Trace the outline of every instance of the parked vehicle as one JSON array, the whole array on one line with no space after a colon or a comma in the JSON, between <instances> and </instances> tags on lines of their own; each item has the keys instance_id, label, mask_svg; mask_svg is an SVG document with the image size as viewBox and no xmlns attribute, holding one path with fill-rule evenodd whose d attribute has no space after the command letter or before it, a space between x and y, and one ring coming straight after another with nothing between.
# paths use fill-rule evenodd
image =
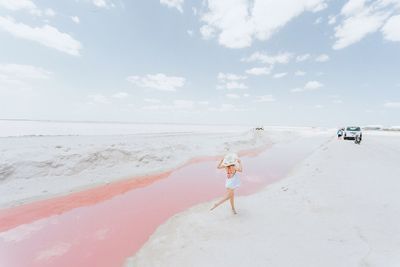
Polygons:
<instances>
[{"instance_id":1,"label":"parked vehicle","mask_svg":"<svg viewBox=\"0 0 400 267\"><path fill-rule=\"evenodd\" d=\"M344 140L355 140L358 135L359 135L360 141L362 140L362 132L360 127L356 126L349 126L351 127L346 127L344 133Z\"/></svg>"}]
</instances>

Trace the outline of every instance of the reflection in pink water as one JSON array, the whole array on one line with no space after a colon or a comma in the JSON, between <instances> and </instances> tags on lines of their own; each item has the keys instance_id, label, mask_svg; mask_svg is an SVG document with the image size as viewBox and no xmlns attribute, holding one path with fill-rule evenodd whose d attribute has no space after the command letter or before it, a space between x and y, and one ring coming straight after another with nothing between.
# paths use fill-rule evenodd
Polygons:
<instances>
[{"instance_id":1,"label":"reflection in pink water","mask_svg":"<svg viewBox=\"0 0 400 267\"><path fill-rule=\"evenodd\" d=\"M58 266L56 267L85 266L108 267L122 265L126 257L133 255L144 243L157 227L173 215L194 205L221 196L224 192L224 172L216 169L216 160L193 163L172 172L152 177L146 180L121 182L54 199L43 201L12 209L0 211L0 262L0 266L13 267ZM240 195L249 194L282 177L302 158L322 142L322 138L314 139L304 139L284 145L275 146L253 157L243 156L244 171L242 178L242 187L236 192Z\"/></svg>"}]
</instances>

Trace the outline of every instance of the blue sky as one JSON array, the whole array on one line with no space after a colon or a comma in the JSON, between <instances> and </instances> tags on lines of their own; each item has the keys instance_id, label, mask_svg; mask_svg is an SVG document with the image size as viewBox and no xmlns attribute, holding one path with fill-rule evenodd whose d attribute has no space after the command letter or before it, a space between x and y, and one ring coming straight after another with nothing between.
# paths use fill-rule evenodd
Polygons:
<instances>
[{"instance_id":1,"label":"blue sky","mask_svg":"<svg viewBox=\"0 0 400 267\"><path fill-rule=\"evenodd\" d=\"M40 1L36 0L0 0L0 119L29 119L193 123L204 123L338 126L348 124L369 124L400 125L400 0L358 0L338 1L316 0L229 0L190 1L186 0L134 1L110 0Z\"/></svg>"}]
</instances>

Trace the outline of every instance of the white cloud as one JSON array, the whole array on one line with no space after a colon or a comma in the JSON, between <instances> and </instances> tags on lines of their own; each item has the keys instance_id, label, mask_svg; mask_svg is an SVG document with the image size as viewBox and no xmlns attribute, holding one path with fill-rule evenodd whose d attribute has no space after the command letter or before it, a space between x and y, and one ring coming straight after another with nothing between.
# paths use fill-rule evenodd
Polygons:
<instances>
[{"instance_id":1,"label":"white cloud","mask_svg":"<svg viewBox=\"0 0 400 267\"><path fill-rule=\"evenodd\" d=\"M320 54L322 55L317 56L315 60L315 61L320 62L325 62L330 60L330 59L329 55L325 54Z\"/></svg>"},{"instance_id":2,"label":"white cloud","mask_svg":"<svg viewBox=\"0 0 400 267\"><path fill-rule=\"evenodd\" d=\"M32 27L28 25L21 23L15 22L13 18L9 17L0 17L0 28L16 37L36 42L48 47L52 48L71 55L78 56L81 54L79 52L82 47L79 41L75 40L74 38L67 34L59 31L58 29L47 24L41 27Z\"/></svg>"},{"instance_id":3,"label":"white cloud","mask_svg":"<svg viewBox=\"0 0 400 267\"><path fill-rule=\"evenodd\" d=\"M310 59L311 55L307 53L307 54L298 55L296 58L296 62L302 62L307 60ZM330 59L328 55L326 54L322 54L318 56L315 59L315 61L320 62L324 62L329 60Z\"/></svg>"},{"instance_id":4,"label":"white cloud","mask_svg":"<svg viewBox=\"0 0 400 267\"><path fill-rule=\"evenodd\" d=\"M327 8L328 6L327 2L325 1L309 1L305 3L306 6L310 8L311 9L307 9L314 13L321 11Z\"/></svg>"},{"instance_id":5,"label":"white cloud","mask_svg":"<svg viewBox=\"0 0 400 267\"><path fill-rule=\"evenodd\" d=\"M217 77L218 81L217 89L226 89L230 90L235 89L246 89L248 88L242 81L248 78L245 76L238 75L229 73L219 73Z\"/></svg>"},{"instance_id":6,"label":"white cloud","mask_svg":"<svg viewBox=\"0 0 400 267\"><path fill-rule=\"evenodd\" d=\"M93 4L97 7L101 8L105 8L114 7L115 6L113 2L110 0L91 0L92 4Z\"/></svg>"},{"instance_id":7,"label":"white cloud","mask_svg":"<svg viewBox=\"0 0 400 267\"><path fill-rule=\"evenodd\" d=\"M116 98L121 99L125 98L129 96L129 94L125 92L119 92L112 95L112 97Z\"/></svg>"},{"instance_id":8,"label":"white cloud","mask_svg":"<svg viewBox=\"0 0 400 267\"><path fill-rule=\"evenodd\" d=\"M193 36L194 34L195 33L191 30L187 30L187 32L189 36Z\"/></svg>"},{"instance_id":9,"label":"white cloud","mask_svg":"<svg viewBox=\"0 0 400 267\"><path fill-rule=\"evenodd\" d=\"M243 83L235 81L229 81L222 85L217 85L217 89L226 89L230 90L237 89L247 89L248 87Z\"/></svg>"},{"instance_id":10,"label":"white cloud","mask_svg":"<svg viewBox=\"0 0 400 267\"><path fill-rule=\"evenodd\" d=\"M198 101L198 104L203 105L209 105L209 101Z\"/></svg>"},{"instance_id":11,"label":"white cloud","mask_svg":"<svg viewBox=\"0 0 400 267\"><path fill-rule=\"evenodd\" d=\"M322 22L323 18L321 17L319 17L315 20L314 24L320 24Z\"/></svg>"},{"instance_id":12,"label":"white cloud","mask_svg":"<svg viewBox=\"0 0 400 267\"><path fill-rule=\"evenodd\" d=\"M0 6L7 9L14 11L18 10L27 9L29 10L37 8L35 4L30 0L0 0Z\"/></svg>"},{"instance_id":13,"label":"white cloud","mask_svg":"<svg viewBox=\"0 0 400 267\"><path fill-rule=\"evenodd\" d=\"M247 22L248 12L248 5L247 1L239 0L233 0L229 1L225 0L211 0L207 2L208 12L204 13L201 19L205 24L202 28L205 26L208 32L213 32L218 33L218 38L221 45L233 48L241 48L250 46L252 41L252 34L251 23ZM210 35L204 37L208 39Z\"/></svg>"},{"instance_id":14,"label":"white cloud","mask_svg":"<svg viewBox=\"0 0 400 267\"><path fill-rule=\"evenodd\" d=\"M324 106L320 104L318 104L314 106L314 108L319 109L324 108Z\"/></svg>"},{"instance_id":15,"label":"white cloud","mask_svg":"<svg viewBox=\"0 0 400 267\"><path fill-rule=\"evenodd\" d=\"M229 80L231 81L235 80L235 81L247 79L247 77L245 76L239 75L228 73L218 73L218 77L217 75L218 80L223 81Z\"/></svg>"},{"instance_id":16,"label":"white cloud","mask_svg":"<svg viewBox=\"0 0 400 267\"><path fill-rule=\"evenodd\" d=\"M107 2L104 0L93 0L92 2L95 6L100 7L105 7L107 6Z\"/></svg>"},{"instance_id":17,"label":"white cloud","mask_svg":"<svg viewBox=\"0 0 400 267\"><path fill-rule=\"evenodd\" d=\"M208 9L201 18L203 23L214 30L218 35L218 41L220 45L232 48L242 48L251 46L253 39L264 40L268 39L294 18L306 11L317 12L327 7L326 6L325 0L302 0L294 1L288 0L274 1L256 0L252 1L242 0L210 0L206 3Z\"/></svg>"},{"instance_id":18,"label":"white cloud","mask_svg":"<svg viewBox=\"0 0 400 267\"><path fill-rule=\"evenodd\" d=\"M57 14L56 13L53 9L49 8L44 9L43 11L38 8L35 3L31 0L0 0L0 8L2 7L9 10L14 11L21 11L23 10L28 12L32 15L36 16L40 16L44 15L46 16L53 17Z\"/></svg>"},{"instance_id":19,"label":"white cloud","mask_svg":"<svg viewBox=\"0 0 400 267\"><path fill-rule=\"evenodd\" d=\"M116 6L114 2L116 1L112 0L74 0L77 2L84 2L89 3L97 7L98 8L106 8L104 9L113 8ZM122 2L121 5L122 6L123 6ZM119 2L121 2L120 0Z\"/></svg>"},{"instance_id":20,"label":"white cloud","mask_svg":"<svg viewBox=\"0 0 400 267\"><path fill-rule=\"evenodd\" d=\"M181 13L183 13L183 7L184 0L160 0L160 3L169 7L170 8L175 8Z\"/></svg>"},{"instance_id":21,"label":"white cloud","mask_svg":"<svg viewBox=\"0 0 400 267\"><path fill-rule=\"evenodd\" d=\"M27 11L31 14L33 15L40 16L42 13L37 7L32 0L0 0L0 7L2 7L9 10L14 11L26 10Z\"/></svg>"},{"instance_id":22,"label":"white cloud","mask_svg":"<svg viewBox=\"0 0 400 267\"><path fill-rule=\"evenodd\" d=\"M277 100L271 95L261 95L263 96L257 96L255 101L254 99L254 102L274 102Z\"/></svg>"},{"instance_id":23,"label":"white cloud","mask_svg":"<svg viewBox=\"0 0 400 267\"><path fill-rule=\"evenodd\" d=\"M333 46L334 49L341 49L358 42L368 35L377 31L381 28L390 16L392 14L400 9L400 2L397 0L379 0L375 1L357 0L349 0L343 7L340 14L343 19L339 25L335 27L335 32L334 36L336 40Z\"/></svg>"},{"instance_id":24,"label":"white cloud","mask_svg":"<svg viewBox=\"0 0 400 267\"><path fill-rule=\"evenodd\" d=\"M306 72L298 70L299 71L297 71L293 74L296 76L303 76L307 73Z\"/></svg>"},{"instance_id":25,"label":"white cloud","mask_svg":"<svg viewBox=\"0 0 400 267\"><path fill-rule=\"evenodd\" d=\"M301 54L303 55L299 55L296 57L296 61L298 62L301 62L307 60L310 56L310 54Z\"/></svg>"},{"instance_id":26,"label":"white cloud","mask_svg":"<svg viewBox=\"0 0 400 267\"><path fill-rule=\"evenodd\" d=\"M335 24L336 22L336 16L332 15L331 14L328 18L328 24L331 25Z\"/></svg>"},{"instance_id":27,"label":"white cloud","mask_svg":"<svg viewBox=\"0 0 400 267\"><path fill-rule=\"evenodd\" d=\"M80 22L80 20L78 16L71 16L71 19L74 23L79 24Z\"/></svg>"},{"instance_id":28,"label":"white cloud","mask_svg":"<svg viewBox=\"0 0 400 267\"><path fill-rule=\"evenodd\" d=\"M277 73L272 76L277 79L278 79L283 77L287 75L287 73L285 72L281 73Z\"/></svg>"},{"instance_id":29,"label":"white cloud","mask_svg":"<svg viewBox=\"0 0 400 267\"><path fill-rule=\"evenodd\" d=\"M343 102L343 101L339 99L336 99L332 100L332 103L337 104L342 104Z\"/></svg>"},{"instance_id":30,"label":"white cloud","mask_svg":"<svg viewBox=\"0 0 400 267\"><path fill-rule=\"evenodd\" d=\"M395 41L400 41L400 15L398 15L390 17L382 28L382 32L384 37L386 40Z\"/></svg>"},{"instance_id":31,"label":"white cloud","mask_svg":"<svg viewBox=\"0 0 400 267\"><path fill-rule=\"evenodd\" d=\"M341 13L348 16L351 15L352 15L361 11L364 9L365 1L366 0L349 0L342 8Z\"/></svg>"},{"instance_id":32,"label":"white cloud","mask_svg":"<svg viewBox=\"0 0 400 267\"><path fill-rule=\"evenodd\" d=\"M131 76L127 77L127 80L135 85L140 87L151 88L156 89L162 91L175 91L179 88L183 87L185 83L185 78L181 77L173 76L168 76L162 73L159 73L155 74L148 74L144 76Z\"/></svg>"},{"instance_id":33,"label":"white cloud","mask_svg":"<svg viewBox=\"0 0 400 267\"><path fill-rule=\"evenodd\" d=\"M384 107L389 108L400 108L400 102L386 102L384 105Z\"/></svg>"},{"instance_id":34,"label":"white cloud","mask_svg":"<svg viewBox=\"0 0 400 267\"><path fill-rule=\"evenodd\" d=\"M325 85L317 81L309 81L303 86L305 87L299 88L295 88L290 91L296 93L298 92L311 91L317 90Z\"/></svg>"},{"instance_id":35,"label":"white cloud","mask_svg":"<svg viewBox=\"0 0 400 267\"><path fill-rule=\"evenodd\" d=\"M336 50L344 48L357 42L364 38L365 36L378 30L385 20L386 16L380 14L370 15L364 14L360 14L346 19L343 23L335 28L335 38L337 39L333 47Z\"/></svg>"},{"instance_id":36,"label":"white cloud","mask_svg":"<svg viewBox=\"0 0 400 267\"><path fill-rule=\"evenodd\" d=\"M258 67L249 69L245 71L247 74L254 75L266 75L270 74L270 73L272 69L272 67L270 66L268 67Z\"/></svg>"},{"instance_id":37,"label":"white cloud","mask_svg":"<svg viewBox=\"0 0 400 267\"><path fill-rule=\"evenodd\" d=\"M257 61L263 63L271 65L278 64L287 64L290 60L292 58L293 54L288 52L282 52L275 55L271 55L264 53L260 52L256 52L254 53L248 57L242 59L242 61L249 62L253 62Z\"/></svg>"},{"instance_id":38,"label":"white cloud","mask_svg":"<svg viewBox=\"0 0 400 267\"><path fill-rule=\"evenodd\" d=\"M320 88L323 87L323 84L317 81L310 81L306 83L304 87L304 89L309 90L315 90Z\"/></svg>"},{"instance_id":39,"label":"white cloud","mask_svg":"<svg viewBox=\"0 0 400 267\"><path fill-rule=\"evenodd\" d=\"M207 25L203 25L200 29L200 32L203 38L207 40L213 38L215 36L215 32L214 28L211 27Z\"/></svg>"}]
</instances>

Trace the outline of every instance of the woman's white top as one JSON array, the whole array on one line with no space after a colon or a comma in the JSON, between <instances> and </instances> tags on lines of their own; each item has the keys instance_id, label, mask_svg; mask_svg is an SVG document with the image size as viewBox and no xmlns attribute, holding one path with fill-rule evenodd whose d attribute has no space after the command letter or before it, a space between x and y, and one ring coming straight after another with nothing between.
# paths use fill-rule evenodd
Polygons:
<instances>
[{"instance_id":1,"label":"woman's white top","mask_svg":"<svg viewBox=\"0 0 400 267\"><path fill-rule=\"evenodd\" d=\"M225 187L231 189L235 189L239 187L241 183L240 178L237 170L234 175L230 178L226 178L226 180Z\"/></svg>"}]
</instances>

